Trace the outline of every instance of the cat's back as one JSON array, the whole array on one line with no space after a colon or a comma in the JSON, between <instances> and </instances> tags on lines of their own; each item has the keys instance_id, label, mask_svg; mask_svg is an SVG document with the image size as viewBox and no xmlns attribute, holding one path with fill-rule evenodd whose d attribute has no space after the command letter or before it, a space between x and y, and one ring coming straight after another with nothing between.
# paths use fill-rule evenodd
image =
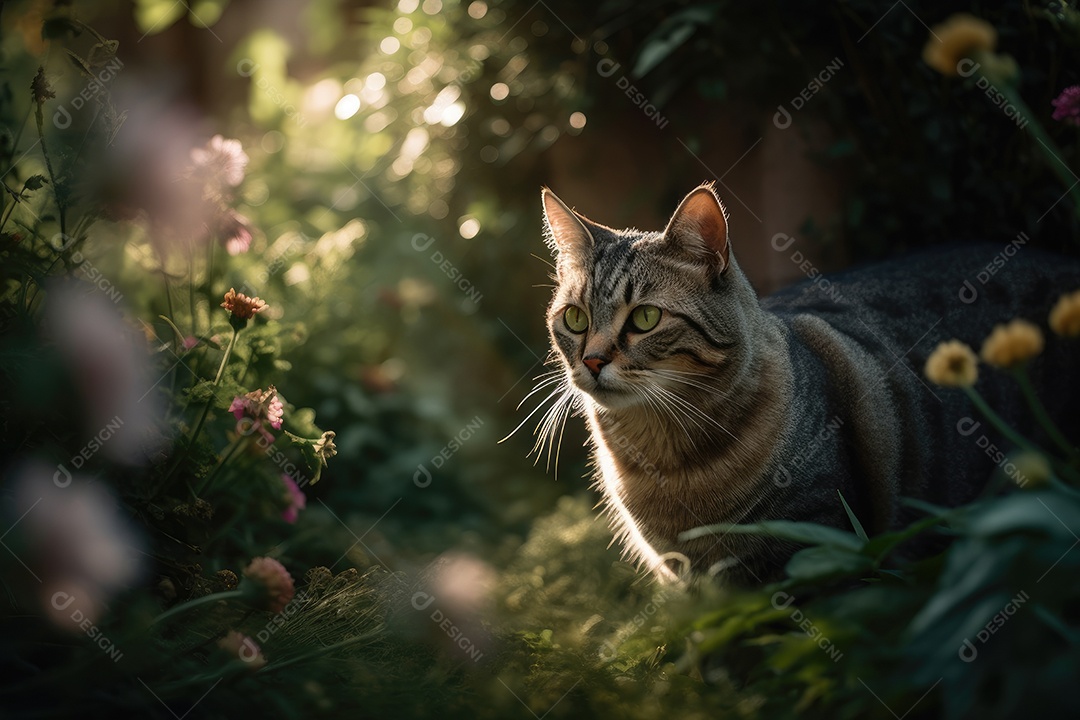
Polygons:
<instances>
[{"instance_id":1,"label":"cat's back","mask_svg":"<svg viewBox=\"0 0 1080 720\"><path fill-rule=\"evenodd\" d=\"M926 359L941 341L957 339L978 350L995 325L1020 317L1040 327L1047 336L1045 349L1028 366L1033 383L1054 417L1063 417L1080 397L1080 381L1076 374L1077 342L1051 335L1047 329L1049 311L1061 295L1080 288L1080 260L1013 244L1008 246L969 246L919 253L903 259L811 279L768 296L761 304L785 325L796 387L809 388L796 398L791 431L795 456L833 417L842 420L834 457L818 454L808 476L862 478L847 489L882 527L911 519L896 515L898 497L907 496L953 505L970 500L993 471L997 461L985 452L990 442L1007 444L989 429L984 445L957 431L958 423L981 418L963 392L933 385L922 374ZM1008 373L983 366L976 388L1005 419L1041 442L1041 434L1015 380ZM1080 431L1075 422L1065 422L1068 435ZM822 514L836 510L823 500Z\"/></svg>"},{"instance_id":2,"label":"cat's back","mask_svg":"<svg viewBox=\"0 0 1080 720\"><path fill-rule=\"evenodd\" d=\"M1019 238L1004 246L982 244L919 252L899 259L808 279L762 299L763 307L786 320L807 313L824 318L832 326L857 336L875 332L913 342L936 323L966 336L966 341L976 342L995 324L1020 316L1044 325L1047 313L1060 294L1080 288L1080 259L1038 250Z\"/></svg>"}]
</instances>

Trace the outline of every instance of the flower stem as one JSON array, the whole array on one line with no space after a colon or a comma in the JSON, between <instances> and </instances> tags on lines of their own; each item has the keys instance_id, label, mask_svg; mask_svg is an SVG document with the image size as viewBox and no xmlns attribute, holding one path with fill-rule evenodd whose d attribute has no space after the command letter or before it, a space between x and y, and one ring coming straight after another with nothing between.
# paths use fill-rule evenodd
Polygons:
<instances>
[{"instance_id":1,"label":"flower stem","mask_svg":"<svg viewBox=\"0 0 1080 720\"><path fill-rule=\"evenodd\" d=\"M212 485L214 480L223 467L227 464L232 457L246 441L250 439L250 436L239 436L222 456L214 468L209 474L198 489L196 494L201 497Z\"/></svg>"},{"instance_id":2,"label":"flower stem","mask_svg":"<svg viewBox=\"0 0 1080 720\"><path fill-rule=\"evenodd\" d=\"M1039 122L1034 118L1032 112L1013 85L1006 81L978 72L979 77L984 78L1014 106L1024 122L1020 127L1029 130L1038 144L1052 171L1061 181L1073 203L1075 212L1080 214L1080 187L1074 174L1062 159L1063 153Z\"/></svg>"},{"instance_id":3,"label":"flower stem","mask_svg":"<svg viewBox=\"0 0 1080 720\"><path fill-rule=\"evenodd\" d=\"M215 387L219 384L224 371L233 350L239 331L238 329L234 327L230 340L217 372L213 383Z\"/></svg>"},{"instance_id":4,"label":"flower stem","mask_svg":"<svg viewBox=\"0 0 1080 720\"><path fill-rule=\"evenodd\" d=\"M964 387L963 389L976 407L987 420L1013 444L1026 450L1043 454L1036 446L1014 430L988 405L983 397L972 387Z\"/></svg>"},{"instance_id":5,"label":"flower stem","mask_svg":"<svg viewBox=\"0 0 1080 720\"><path fill-rule=\"evenodd\" d=\"M1048 459L1062 475L1080 483L1080 476L1076 469L1061 461L1022 436L1013 429L988 405L983 397L972 387L962 388L976 407L987 420L1013 444L1027 451L1039 454Z\"/></svg>"},{"instance_id":6,"label":"flower stem","mask_svg":"<svg viewBox=\"0 0 1080 720\"><path fill-rule=\"evenodd\" d=\"M279 663L270 664L258 671L260 675L280 670L290 666L322 656L343 648L373 640L381 634L383 628L381 627L370 632L344 640L308 653L293 657Z\"/></svg>"},{"instance_id":7,"label":"flower stem","mask_svg":"<svg viewBox=\"0 0 1080 720\"><path fill-rule=\"evenodd\" d=\"M176 459L165 475L166 483L178 467L186 451L190 450L194 445L204 425L214 398L212 394L203 406L196 424L189 438L188 444L183 452L178 452ZM234 347L239 331L235 326L211 387L214 390L219 384Z\"/></svg>"},{"instance_id":8,"label":"flower stem","mask_svg":"<svg viewBox=\"0 0 1080 720\"><path fill-rule=\"evenodd\" d=\"M151 621L150 625L155 625L177 615L188 611L199 606L224 600L241 597L243 594L243 590L236 590L226 591L209 595L180 604L159 615Z\"/></svg>"},{"instance_id":9,"label":"flower stem","mask_svg":"<svg viewBox=\"0 0 1080 720\"><path fill-rule=\"evenodd\" d=\"M1035 392L1025 366L1021 366L1013 372L1028 403L1037 419L1053 442L1061 448L1072 462L1080 462L1080 454L1070 443L1053 421L1043 404Z\"/></svg>"}]
</instances>

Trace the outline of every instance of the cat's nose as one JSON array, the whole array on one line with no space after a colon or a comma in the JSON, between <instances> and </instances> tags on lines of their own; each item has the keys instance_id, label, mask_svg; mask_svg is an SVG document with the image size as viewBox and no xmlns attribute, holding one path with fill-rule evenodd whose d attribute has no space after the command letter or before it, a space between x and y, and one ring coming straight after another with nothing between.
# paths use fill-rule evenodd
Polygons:
<instances>
[{"instance_id":1,"label":"cat's nose","mask_svg":"<svg viewBox=\"0 0 1080 720\"><path fill-rule=\"evenodd\" d=\"M598 377L603 366L609 364L608 358L600 354L591 354L583 358L583 362L590 371L594 378Z\"/></svg>"}]
</instances>

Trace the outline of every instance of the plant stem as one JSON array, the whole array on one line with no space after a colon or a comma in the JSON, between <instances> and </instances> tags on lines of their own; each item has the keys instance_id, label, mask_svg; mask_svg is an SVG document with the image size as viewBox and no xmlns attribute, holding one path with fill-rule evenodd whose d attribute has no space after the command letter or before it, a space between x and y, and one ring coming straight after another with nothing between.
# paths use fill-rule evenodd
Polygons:
<instances>
[{"instance_id":1,"label":"plant stem","mask_svg":"<svg viewBox=\"0 0 1080 720\"><path fill-rule=\"evenodd\" d=\"M1080 215L1080 181L1060 157L1064 155L1042 126L1033 116L1031 111L1014 86L995 77L991 77L979 72L979 77L984 78L1013 105L1025 123L1019 127L1029 130L1040 146L1040 150L1047 159L1050 168L1062 183L1074 206L1074 212Z\"/></svg>"},{"instance_id":2,"label":"plant stem","mask_svg":"<svg viewBox=\"0 0 1080 720\"><path fill-rule=\"evenodd\" d=\"M1046 458L1064 475L1075 481L1080 481L1080 476L1075 469L1055 458L1049 453L1043 450L1022 436L1010 427L986 402L984 398L972 387L962 388L976 407L987 420L1013 444L1025 450L1041 455Z\"/></svg>"},{"instance_id":3,"label":"plant stem","mask_svg":"<svg viewBox=\"0 0 1080 720\"><path fill-rule=\"evenodd\" d=\"M178 452L176 459L165 475L164 481L168 481L180 464L186 451L190 450L194 445L204 425L214 398L212 394L203 406L200 415L187 444L184 451ZM229 343L223 356L212 385L212 390L216 388L219 384L234 347L239 331L234 326Z\"/></svg>"},{"instance_id":4,"label":"plant stem","mask_svg":"<svg viewBox=\"0 0 1080 720\"><path fill-rule=\"evenodd\" d=\"M212 485L214 480L220 471L228 462L239 449L251 437L241 435L231 444L229 448L221 457L217 464L198 489L196 494L201 497Z\"/></svg>"},{"instance_id":5,"label":"plant stem","mask_svg":"<svg viewBox=\"0 0 1080 720\"><path fill-rule=\"evenodd\" d=\"M239 330L234 327L231 337L213 383L215 387L219 384L227 363L231 355L239 332Z\"/></svg>"},{"instance_id":6,"label":"plant stem","mask_svg":"<svg viewBox=\"0 0 1080 720\"><path fill-rule=\"evenodd\" d=\"M1054 443L1060 447L1071 461L1076 462L1080 461L1080 453L1072 446L1053 421L1043 404L1035 392L1025 366L1021 366L1013 372L1028 403L1037 419Z\"/></svg>"},{"instance_id":7,"label":"plant stem","mask_svg":"<svg viewBox=\"0 0 1080 720\"><path fill-rule=\"evenodd\" d=\"M226 591L209 595L186 602L176 606L158 616L152 620L150 624L154 625L199 606L224 600L241 597L243 594L243 590L236 590Z\"/></svg>"},{"instance_id":8,"label":"plant stem","mask_svg":"<svg viewBox=\"0 0 1080 720\"><path fill-rule=\"evenodd\" d=\"M331 645L317 650L288 659L279 663L271 664L258 671L259 675L277 671L296 664L325 655L334 651L357 644L375 639L382 633L382 627L375 630Z\"/></svg>"},{"instance_id":9,"label":"plant stem","mask_svg":"<svg viewBox=\"0 0 1080 720\"><path fill-rule=\"evenodd\" d=\"M983 397L972 387L962 388L976 407L987 420L1013 444L1026 450L1042 453L1036 446L1014 430L988 405Z\"/></svg>"},{"instance_id":10,"label":"plant stem","mask_svg":"<svg viewBox=\"0 0 1080 720\"><path fill-rule=\"evenodd\" d=\"M54 198L57 206L61 234L66 236L66 205L61 199L59 189L56 182L56 174L47 147L44 130L43 103L36 103L35 119L43 155L53 191Z\"/></svg>"}]
</instances>

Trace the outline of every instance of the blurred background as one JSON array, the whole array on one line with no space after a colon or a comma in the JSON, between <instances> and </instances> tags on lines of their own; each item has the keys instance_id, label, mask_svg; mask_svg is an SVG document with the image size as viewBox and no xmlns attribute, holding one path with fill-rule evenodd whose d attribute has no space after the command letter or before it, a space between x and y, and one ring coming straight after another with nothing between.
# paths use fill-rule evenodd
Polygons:
<instances>
[{"instance_id":1,"label":"blurred background","mask_svg":"<svg viewBox=\"0 0 1080 720\"><path fill-rule=\"evenodd\" d=\"M602 521L594 521L582 422L567 423L557 467L529 453L538 414L500 445L547 393L524 400L546 367L550 258L542 239L539 188L547 185L572 207L606 226L660 229L685 193L711 180L728 207L734 252L760 294L827 272L949 243L1025 244L1076 255L1077 115L1056 113L1052 101L1079 79L1080 15L1066 2L675 1L355 0L38 0L1 3L3 84L0 99L5 197L0 237L4 266L2 440L5 480L5 655L11 707L30 713L50 687L49 711L59 717L93 696L92 710L224 714L242 701L283 716L393 710L419 718L441 702L450 714L586 716L765 712L767 692L720 661L671 659L714 595L678 609L619 560ZM156 635L146 624L161 610L235 588L243 566L263 554L279 559L310 592L300 627L262 641L266 655L298 662L272 679L207 670L226 624L258 637L258 616L205 617ZM884 717L894 699L901 715L934 680L895 679L903 664L886 651L868 662L882 676L881 704L849 675L836 681L832 659L774 698L802 711ZM957 12L972 13L996 29L991 49L1007 61L998 88L977 75L947 77L922 59L934 26ZM389 606L381 625L397 633L330 670L328 646L369 630L364 620L339 629L325 616L331 584L335 602ZM956 708L937 692L926 705L958 716L992 701L972 689L989 681L962 667ZM93 661L105 638L148 672L147 680ZM247 323L219 307L230 288L268 303ZM457 609L451 634L411 592L417 588ZM471 648L497 664L481 682L454 652ZM237 410L236 400L267 389L276 392L285 416L274 425L269 399ZM767 597L730 608L741 619L770 606ZM85 587L86 604L60 607L54 591L77 595ZM72 606L93 619L97 635L69 620ZM397 626L387 618L411 604L421 616ZM198 697L217 677L233 689ZM66 555L80 545L98 549L79 562ZM55 540L55 524L85 529ZM912 615L926 596L905 597ZM73 482L82 495L55 494Z\"/></svg>"}]
</instances>

